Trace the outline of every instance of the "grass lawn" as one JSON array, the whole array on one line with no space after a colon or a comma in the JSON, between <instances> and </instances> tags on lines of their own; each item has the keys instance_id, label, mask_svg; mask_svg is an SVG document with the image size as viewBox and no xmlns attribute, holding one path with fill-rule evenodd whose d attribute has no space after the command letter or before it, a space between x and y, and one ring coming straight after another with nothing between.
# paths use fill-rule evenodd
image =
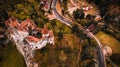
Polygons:
<instances>
[{"instance_id":1,"label":"grass lawn","mask_svg":"<svg viewBox=\"0 0 120 67\"><path fill-rule=\"evenodd\" d=\"M103 32L100 32L96 35L98 39L99 39L101 43L107 45L112 48L114 54L115 53L120 53L120 42L113 37Z\"/></svg>"},{"instance_id":2,"label":"grass lawn","mask_svg":"<svg viewBox=\"0 0 120 67\"><path fill-rule=\"evenodd\" d=\"M19 52L17 50L15 46L11 45L6 45L4 48L0 49L0 50L4 56L2 62L0 62L0 67L26 67L26 65L23 58Z\"/></svg>"}]
</instances>

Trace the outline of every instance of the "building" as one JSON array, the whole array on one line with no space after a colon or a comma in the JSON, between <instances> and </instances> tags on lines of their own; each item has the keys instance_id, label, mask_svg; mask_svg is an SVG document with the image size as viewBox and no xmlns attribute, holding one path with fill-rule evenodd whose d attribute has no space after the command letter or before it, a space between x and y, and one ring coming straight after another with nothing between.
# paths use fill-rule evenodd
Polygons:
<instances>
[{"instance_id":1,"label":"building","mask_svg":"<svg viewBox=\"0 0 120 67\"><path fill-rule=\"evenodd\" d=\"M91 32L95 29L94 24L91 24L88 28L89 31Z\"/></svg>"},{"instance_id":2,"label":"building","mask_svg":"<svg viewBox=\"0 0 120 67\"><path fill-rule=\"evenodd\" d=\"M44 9L44 10L48 11L50 8L50 7L52 0L40 0L40 3Z\"/></svg>"},{"instance_id":3,"label":"building","mask_svg":"<svg viewBox=\"0 0 120 67\"><path fill-rule=\"evenodd\" d=\"M15 42L19 41L22 42L26 41L27 43L28 44L34 48L31 49L35 50L33 49L40 49L45 46L46 46L47 43L54 44L54 35L52 30L48 30L46 26L45 25L43 29L39 28L37 28L37 27L32 20L28 19L25 20L20 23L19 23L17 19L12 17L12 18L9 19L5 21L5 24L8 29L10 33L10 38Z\"/></svg>"},{"instance_id":4,"label":"building","mask_svg":"<svg viewBox=\"0 0 120 67\"><path fill-rule=\"evenodd\" d=\"M46 26L43 27L45 28L38 28L34 23L32 20L28 19L25 20L20 23L16 18L13 17L5 21L5 24L9 32L9 35L8 36L11 41L15 43L16 46L18 51L21 53L24 58L25 61L27 65L27 67L36 67L36 66L38 67L38 63L37 63L30 58L33 58L34 56L34 52L36 49L40 49L46 46L48 42L49 43L54 45L54 34L52 30L48 30Z\"/></svg>"}]
</instances>

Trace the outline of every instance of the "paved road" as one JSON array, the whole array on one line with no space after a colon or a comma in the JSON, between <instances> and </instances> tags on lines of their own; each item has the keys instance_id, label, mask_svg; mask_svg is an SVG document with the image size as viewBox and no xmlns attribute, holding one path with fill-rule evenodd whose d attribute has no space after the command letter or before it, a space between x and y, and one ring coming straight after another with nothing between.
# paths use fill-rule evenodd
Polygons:
<instances>
[{"instance_id":1,"label":"paved road","mask_svg":"<svg viewBox=\"0 0 120 67\"><path fill-rule=\"evenodd\" d=\"M79 27L79 29L84 31L89 37L94 38L94 41L95 39L98 45L97 47L98 49L97 55L98 54L99 67L106 67L105 58L102 51L101 45L99 41L92 33L87 30L83 29L85 28ZM57 18L59 20L63 23L70 27L72 27L72 24L74 24L70 21L66 19L58 13L56 9L56 5L58 0L53 0L51 8L53 9L53 11Z\"/></svg>"},{"instance_id":2,"label":"paved road","mask_svg":"<svg viewBox=\"0 0 120 67\"><path fill-rule=\"evenodd\" d=\"M88 32L87 36L88 35L93 38L94 38L94 41L95 39L98 45L97 48L98 59L99 63L99 67L106 67L105 56L104 58L103 52L101 46L102 46L99 41L91 32L87 31Z\"/></svg>"},{"instance_id":3,"label":"paved road","mask_svg":"<svg viewBox=\"0 0 120 67\"><path fill-rule=\"evenodd\" d=\"M66 25L71 27L72 24L74 24L70 21L69 21L59 14L57 10L56 9L57 0L53 0L52 6L50 7L54 10L53 11L57 18L59 20L63 23L66 24Z\"/></svg>"}]
</instances>

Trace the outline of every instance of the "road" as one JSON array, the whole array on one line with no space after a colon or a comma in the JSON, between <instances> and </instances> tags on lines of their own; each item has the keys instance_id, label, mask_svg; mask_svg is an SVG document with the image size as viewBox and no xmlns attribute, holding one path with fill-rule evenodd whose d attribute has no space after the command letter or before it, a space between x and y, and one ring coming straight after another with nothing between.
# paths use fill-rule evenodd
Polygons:
<instances>
[{"instance_id":1,"label":"road","mask_svg":"<svg viewBox=\"0 0 120 67\"><path fill-rule=\"evenodd\" d=\"M74 0L70 0L72 4L76 7L77 5L72 1Z\"/></svg>"},{"instance_id":2,"label":"road","mask_svg":"<svg viewBox=\"0 0 120 67\"><path fill-rule=\"evenodd\" d=\"M74 24L72 22L66 19L62 16L60 15L56 9L57 0L53 0L52 6L51 7L53 11L56 16L57 19L63 23L70 27L73 27L70 25Z\"/></svg>"},{"instance_id":3,"label":"road","mask_svg":"<svg viewBox=\"0 0 120 67\"><path fill-rule=\"evenodd\" d=\"M95 39L98 45L97 47L98 53L97 51L98 57L98 62L99 60L98 64L99 62L99 67L106 67L105 57L104 56L102 50L101 45L99 41L92 33L87 30L86 30L83 28L79 26L79 29L84 31L89 37L94 38L94 41ZM60 21L70 27L72 27L72 23L73 24L70 20L65 19L64 17L60 15L56 9L57 1L59 0L53 0L52 5L51 7L53 11L56 16L56 19L60 20Z\"/></svg>"}]
</instances>

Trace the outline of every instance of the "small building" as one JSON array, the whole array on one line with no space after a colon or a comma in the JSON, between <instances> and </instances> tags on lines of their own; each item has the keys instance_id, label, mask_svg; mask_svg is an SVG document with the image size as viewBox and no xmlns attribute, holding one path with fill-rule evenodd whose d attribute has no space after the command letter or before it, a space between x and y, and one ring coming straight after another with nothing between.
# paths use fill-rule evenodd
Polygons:
<instances>
[{"instance_id":1,"label":"small building","mask_svg":"<svg viewBox=\"0 0 120 67\"><path fill-rule=\"evenodd\" d=\"M91 24L88 28L88 29L91 33L95 28L94 24Z\"/></svg>"},{"instance_id":2,"label":"small building","mask_svg":"<svg viewBox=\"0 0 120 67\"><path fill-rule=\"evenodd\" d=\"M52 0L40 0L40 4L41 4L44 10L48 11L50 8L50 7Z\"/></svg>"}]
</instances>

